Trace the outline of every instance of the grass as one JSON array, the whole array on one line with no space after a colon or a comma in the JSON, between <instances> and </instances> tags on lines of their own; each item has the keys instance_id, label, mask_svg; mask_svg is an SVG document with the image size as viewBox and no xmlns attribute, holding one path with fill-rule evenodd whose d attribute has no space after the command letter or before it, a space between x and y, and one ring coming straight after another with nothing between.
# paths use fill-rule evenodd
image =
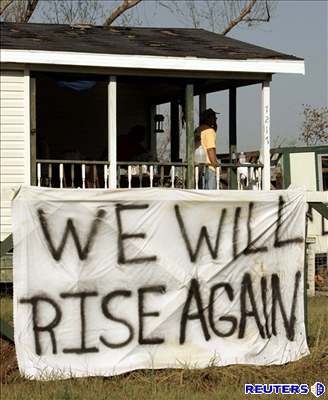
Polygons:
<instances>
[{"instance_id":1,"label":"grass","mask_svg":"<svg viewBox=\"0 0 328 400\"><path fill-rule=\"evenodd\" d=\"M92 400L154 399L159 400L204 400L219 399L240 400L246 397L243 393L243 384L248 383L307 383L311 385L318 380L328 385L328 297L316 297L309 299L309 343L311 354L301 360L281 366L258 367L254 366L240 366L212 367L201 370L173 370L137 371L110 378L84 378L45 382L29 381L21 378L17 369L14 347L6 342L1 340L1 398L8 400L42 399L75 400L87 399ZM3 297L1 301L1 317L12 321L12 303L10 297ZM260 398L279 399L283 396L272 395L261 395ZM319 399L328 398L327 393Z\"/></svg>"}]
</instances>

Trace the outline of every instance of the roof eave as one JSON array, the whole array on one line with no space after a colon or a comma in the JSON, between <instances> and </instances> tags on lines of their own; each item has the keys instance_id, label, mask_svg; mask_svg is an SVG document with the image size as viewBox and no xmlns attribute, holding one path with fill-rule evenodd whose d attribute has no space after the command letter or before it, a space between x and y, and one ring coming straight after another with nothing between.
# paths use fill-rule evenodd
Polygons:
<instances>
[{"instance_id":1,"label":"roof eave","mask_svg":"<svg viewBox=\"0 0 328 400\"><path fill-rule=\"evenodd\" d=\"M124 68L135 69L156 69L196 71L213 71L238 72L279 73L305 74L304 60L282 59L245 59L241 60L231 59L212 59L192 57L174 57L160 56L112 54L88 53L57 51L28 50L1 49L0 54L1 63L43 64L46 65L61 65L95 67Z\"/></svg>"}]
</instances>

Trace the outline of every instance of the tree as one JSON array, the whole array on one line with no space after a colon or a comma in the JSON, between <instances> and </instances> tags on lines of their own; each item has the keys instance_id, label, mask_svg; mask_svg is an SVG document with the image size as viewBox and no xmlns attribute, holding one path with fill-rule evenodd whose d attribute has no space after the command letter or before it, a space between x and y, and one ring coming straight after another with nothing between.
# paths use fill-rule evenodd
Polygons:
<instances>
[{"instance_id":1,"label":"tree","mask_svg":"<svg viewBox=\"0 0 328 400\"><path fill-rule=\"evenodd\" d=\"M258 23L270 21L271 14L276 5L275 2L267 0L224 0L220 1L214 0L204 0L200 1L194 0L173 0L169 1L160 1L159 4L163 7L167 8L171 13L179 18L183 24L196 28L205 27L215 32L221 32L224 36L240 23L246 23L250 26Z\"/></svg>"},{"instance_id":2,"label":"tree","mask_svg":"<svg viewBox=\"0 0 328 400\"><path fill-rule=\"evenodd\" d=\"M42 18L52 23L81 24L95 24L100 22L105 25L111 25L115 22L124 25L133 23L140 26L142 20L134 18L131 12L138 4L143 3L145 14L149 4L146 0L117 0L109 2L98 0L0 0L0 15L3 20L15 22L28 22L35 14L35 9L39 10L38 16L34 20ZM275 4L272 0L224 0L220 1L214 0L159 0L156 5L167 9L187 26L192 26L196 28L203 27L225 35L240 23L254 24L269 21Z\"/></svg>"},{"instance_id":3,"label":"tree","mask_svg":"<svg viewBox=\"0 0 328 400\"><path fill-rule=\"evenodd\" d=\"M38 8L41 19L49 22L58 24L62 23L67 24L89 24L93 25L102 21L103 25L110 25L125 13L143 0L117 0L107 3L105 8L102 0L54 0L50 1L46 0L0 0L0 16L4 21L15 22L29 22L33 15L36 8Z\"/></svg>"},{"instance_id":4,"label":"tree","mask_svg":"<svg viewBox=\"0 0 328 400\"><path fill-rule=\"evenodd\" d=\"M328 107L315 107L307 104L303 106L303 119L302 130L300 138L306 145L316 145L322 143L328 144Z\"/></svg>"},{"instance_id":5,"label":"tree","mask_svg":"<svg viewBox=\"0 0 328 400\"><path fill-rule=\"evenodd\" d=\"M22 0L18 1L10 0L0 0L0 15L5 21L14 22L27 23L30 19L34 12L38 4L39 0Z\"/></svg>"}]
</instances>

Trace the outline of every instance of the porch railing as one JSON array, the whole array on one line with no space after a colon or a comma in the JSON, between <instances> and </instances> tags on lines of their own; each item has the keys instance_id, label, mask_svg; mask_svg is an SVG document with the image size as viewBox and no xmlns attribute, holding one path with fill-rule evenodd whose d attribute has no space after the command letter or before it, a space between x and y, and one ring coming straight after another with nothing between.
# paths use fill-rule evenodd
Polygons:
<instances>
[{"instance_id":1,"label":"porch railing","mask_svg":"<svg viewBox=\"0 0 328 400\"><path fill-rule=\"evenodd\" d=\"M73 160L45 160L41 159L36 161L36 185L46 187L69 188L109 188L109 172L111 167L109 162L105 161ZM187 163L180 162L119 162L116 164L117 184L117 188L155 187L178 188L185 189L187 186ZM218 190L223 189L230 189L233 173L235 176L236 188L240 190L246 189L257 190L261 190L262 186L262 173L263 165L259 163L248 163L244 164L236 163L223 163L214 170ZM207 187L210 172L210 167L205 164L196 164L194 170L195 189L203 189Z\"/></svg>"}]
</instances>

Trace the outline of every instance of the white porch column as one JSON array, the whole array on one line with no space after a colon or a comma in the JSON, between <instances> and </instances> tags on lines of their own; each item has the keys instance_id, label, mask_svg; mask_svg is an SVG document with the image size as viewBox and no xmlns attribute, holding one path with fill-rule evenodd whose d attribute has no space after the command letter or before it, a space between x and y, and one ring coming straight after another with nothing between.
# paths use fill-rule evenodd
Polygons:
<instances>
[{"instance_id":1,"label":"white porch column","mask_svg":"<svg viewBox=\"0 0 328 400\"><path fill-rule=\"evenodd\" d=\"M261 127L261 141L260 160L264 165L263 169L262 178L262 190L270 190L271 185L270 181L271 177L270 166L270 81L268 80L262 83L262 94Z\"/></svg>"},{"instance_id":2,"label":"white porch column","mask_svg":"<svg viewBox=\"0 0 328 400\"><path fill-rule=\"evenodd\" d=\"M108 160L110 161L109 180L109 189L116 189L117 185L117 103L117 91L116 76L111 76L108 85Z\"/></svg>"}]
</instances>

